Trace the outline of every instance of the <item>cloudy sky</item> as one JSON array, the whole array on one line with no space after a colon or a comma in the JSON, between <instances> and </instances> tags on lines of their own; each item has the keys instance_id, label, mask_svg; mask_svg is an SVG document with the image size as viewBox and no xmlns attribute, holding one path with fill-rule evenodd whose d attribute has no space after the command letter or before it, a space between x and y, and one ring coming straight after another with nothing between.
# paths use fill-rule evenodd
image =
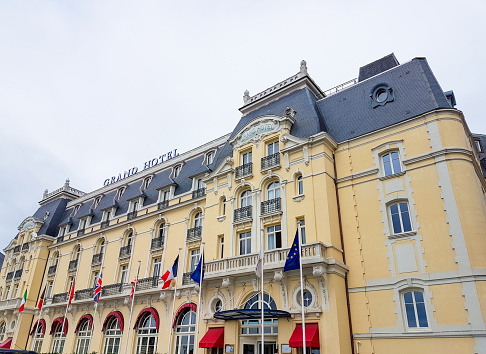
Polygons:
<instances>
[{"instance_id":1,"label":"cloudy sky","mask_svg":"<svg viewBox=\"0 0 486 354\"><path fill-rule=\"evenodd\" d=\"M104 179L133 166L143 167L144 162L175 148L183 152L230 132L239 120L244 89L254 94L298 72L300 60L305 59L311 76L324 91L357 76L359 67L393 52L401 63L416 57L426 57L444 91L454 89L459 109L465 113L470 129L474 132L486 133L483 110L486 54L484 43L486 11L486 1L408 1L404 2L362 1L178 1L0 1L0 248L4 248L15 235L22 220L34 213L45 189L51 191L62 186L67 177L73 187L89 192L102 186Z\"/></svg>"}]
</instances>

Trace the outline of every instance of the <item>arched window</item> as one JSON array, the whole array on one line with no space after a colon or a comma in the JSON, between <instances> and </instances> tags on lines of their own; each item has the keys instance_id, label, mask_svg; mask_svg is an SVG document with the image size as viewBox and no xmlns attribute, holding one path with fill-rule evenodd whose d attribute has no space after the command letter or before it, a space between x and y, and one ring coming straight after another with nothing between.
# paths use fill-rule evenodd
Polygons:
<instances>
[{"instance_id":1,"label":"arched window","mask_svg":"<svg viewBox=\"0 0 486 354\"><path fill-rule=\"evenodd\" d=\"M103 239L100 241L99 241L97 249L97 253L102 255L103 253L104 255L105 249L105 240Z\"/></svg>"},{"instance_id":2,"label":"arched window","mask_svg":"<svg viewBox=\"0 0 486 354\"><path fill-rule=\"evenodd\" d=\"M194 216L194 228L201 227L202 227L202 221L203 219L202 212L197 212Z\"/></svg>"},{"instance_id":3,"label":"arched window","mask_svg":"<svg viewBox=\"0 0 486 354\"><path fill-rule=\"evenodd\" d=\"M122 332L120 328L120 324L117 318L114 315L109 321L105 329L105 334L103 354L118 354L120 351L120 347L122 335Z\"/></svg>"},{"instance_id":4,"label":"arched window","mask_svg":"<svg viewBox=\"0 0 486 354\"><path fill-rule=\"evenodd\" d=\"M67 335L62 332L62 322L60 322L55 325L56 326L52 334L53 339L52 344L52 348L51 352L56 353L62 353L64 347L66 336Z\"/></svg>"},{"instance_id":5,"label":"arched window","mask_svg":"<svg viewBox=\"0 0 486 354\"><path fill-rule=\"evenodd\" d=\"M52 258L51 263L52 266L56 266L58 265L59 257L59 253L57 252L55 252Z\"/></svg>"},{"instance_id":6,"label":"arched window","mask_svg":"<svg viewBox=\"0 0 486 354\"><path fill-rule=\"evenodd\" d=\"M272 310L277 310L276 304L273 298L269 294L265 293L263 295L263 302L261 293L256 293L246 302L244 308L256 310L257 309L261 309L262 303L265 309ZM261 320L242 320L241 334L248 335L261 335ZM264 333L270 335L278 333L278 319L265 319L264 324Z\"/></svg>"},{"instance_id":7,"label":"arched window","mask_svg":"<svg viewBox=\"0 0 486 354\"><path fill-rule=\"evenodd\" d=\"M403 300L405 309L407 324L408 328L424 328L428 327L428 323L423 291L410 291L403 293Z\"/></svg>"},{"instance_id":8,"label":"arched window","mask_svg":"<svg viewBox=\"0 0 486 354\"><path fill-rule=\"evenodd\" d=\"M279 181L275 181L275 182L270 183L267 188L267 196L266 194L267 200L270 200L280 198L280 183Z\"/></svg>"},{"instance_id":9,"label":"arched window","mask_svg":"<svg viewBox=\"0 0 486 354\"><path fill-rule=\"evenodd\" d=\"M175 342L175 353L178 354L195 353L195 344L194 346L195 338L196 316L196 312L191 309L186 312L179 315L177 322L175 333L176 337Z\"/></svg>"},{"instance_id":10,"label":"arched window","mask_svg":"<svg viewBox=\"0 0 486 354\"><path fill-rule=\"evenodd\" d=\"M137 335L136 354L151 354L156 352L158 332L158 330L156 327L156 322L154 316L150 313L145 313L139 322L139 325L137 331Z\"/></svg>"},{"instance_id":11,"label":"arched window","mask_svg":"<svg viewBox=\"0 0 486 354\"><path fill-rule=\"evenodd\" d=\"M252 204L252 194L250 190L245 190L245 191L241 193L240 200L240 208L241 208L253 205Z\"/></svg>"},{"instance_id":12,"label":"arched window","mask_svg":"<svg viewBox=\"0 0 486 354\"><path fill-rule=\"evenodd\" d=\"M213 150L212 152L209 152L206 156L206 165L209 165L213 163L215 154Z\"/></svg>"},{"instance_id":13,"label":"arched window","mask_svg":"<svg viewBox=\"0 0 486 354\"><path fill-rule=\"evenodd\" d=\"M2 322L0 325L0 341L3 341L5 334L6 330L6 326L5 322Z\"/></svg>"},{"instance_id":14,"label":"arched window","mask_svg":"<svg viewBox=\"0 0 486 354\"><path fill-rule=\"evenodd\" d=\"M125 241L125 246L129 247L131 248L133 241L133 233L131 230L127 235Z\"/></svg>"},{"instance_id":15,"label":"arched window","mask_svg":"<svg viewBox=\"0 0 486 354\"><path fill-rule=\"evenodd\" d=\"M23 256L20 258L19 265L18 269L20 270L24 269L25 262L25 258Z\"/></svg>"},{"instance_id":16,"label":"arched window","mask_svg":"<svg viewBox=\"0 0 486 354\"><path fill-rule=\"evenodd\" d=\"M72 260L79 260L80 254L80 246L76 246L73 251L72 256Z\"/></svg>"},{"instance_id":17,"label":"arched window","mask_svg":"<svg viewBox=\"0 0 486 354\"><path fill-rule=\"evenodd\" d=\"M165 237L166 230L166 226L165 222L161 222L158 227L157 230L156 237L162 239Z\"/></svg>"},{"instance_id":18,"label":"arched window","mask_svg":"<svg viewBox=\"0 0 486 354\"><path fill-rule=\"evenodd\" d=\"M221 216L225 216L226 214L226 197L222 197L220 200L220 211L219 215Z\"/></svg>"},{"instance_id":19,"label":"arched window","mask_svg":"<svg viewBox=\"0 0 486 354\"><path fill-rule=\"evenodd\" d=\"M34 351L37 353L40 353L44 337L44 329L40 322L41 321L38 321L35 326L34 331L30 334L33 336L32 349Z\"/></svg>"},{"instance_id":20,"label":"arched window","mask_svg":"<svg viewBox=\"0 0 486 354\"><path fill-rule=\"evenodd\" d=\"M84 319L82 323L79 326L76 335L77 339L76 348L76 354L87 354L89 349L91 329L91 325L89 320L88 319Z\"/></svg>"}]
</instances>

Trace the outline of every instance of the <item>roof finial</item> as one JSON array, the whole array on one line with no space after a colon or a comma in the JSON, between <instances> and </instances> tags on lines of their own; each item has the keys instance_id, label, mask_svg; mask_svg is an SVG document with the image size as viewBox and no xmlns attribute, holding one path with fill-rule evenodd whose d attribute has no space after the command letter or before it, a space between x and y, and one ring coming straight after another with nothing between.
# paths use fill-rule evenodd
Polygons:
<instances>
[{"instance_id":1,"label":"roof finial","mask_svg":"<svg viewBox=\"0 0 486 354\"><path fill-rule=\"evenodd\" d=\"M245 89L243 98L245 105L248 101L249 102L250 99L249 92L250 91L246 90Z\"/></svg>"},{"instance_id":2,"label":"roof finial","mask_svg":"<svg viewBox=\"0 0 486 354\"><path fill-rule=\"evenodd\" d=\"M302 60L300 64L300 73L303 75L307 75L307 70L306 61L304 60Z\"/></svg>"},{"instance_id":3,"label":"roof finial","mask_svg":"<svg viewBox=\"0 0 486 354\"><path fill-rule=\"evenodd\" d=\"M67 178L64 186L66 188L70 187L69 186L70 182L69 178Z\"/></svg>"},{"instance_id":4,"label":"roof finial","mask_svg":"<svg viewBox=\"0 0 486 354\"><path fill-rule=\"evenodd\" d=\"M43 194L43 199L45 199L47 197L48 193L48 189L45 189L44 193Z\"/></svg>"}]
</instances>

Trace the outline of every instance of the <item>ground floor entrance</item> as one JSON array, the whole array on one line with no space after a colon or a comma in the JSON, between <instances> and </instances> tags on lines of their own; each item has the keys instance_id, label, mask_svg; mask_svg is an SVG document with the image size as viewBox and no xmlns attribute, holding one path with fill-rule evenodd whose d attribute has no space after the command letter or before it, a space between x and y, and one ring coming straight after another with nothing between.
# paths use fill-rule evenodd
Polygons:
<instances>
[{"instance_id":1,"label":"ground floor entrance","mask_svg":"<svg viewBox=\"0 0 486 354\"><path fill-rule=\"evenodd\" d=\"M276 352L276 347L277 343L276 339L268 339L264 344L263 353L262 352L261 341L250 339L244 338L246 339L241 339L240 349L240 353L247 354L275 354Z\"/></svg>"}]
</instances>

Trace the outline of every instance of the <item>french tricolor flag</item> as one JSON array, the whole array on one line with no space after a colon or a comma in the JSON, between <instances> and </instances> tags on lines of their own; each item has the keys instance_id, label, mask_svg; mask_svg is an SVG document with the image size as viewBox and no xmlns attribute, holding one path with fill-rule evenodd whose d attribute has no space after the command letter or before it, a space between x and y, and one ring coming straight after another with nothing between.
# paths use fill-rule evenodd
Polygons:
<instances>
[{"instance_id":1,"label":"french tricolor flag","mask_svg":"<svg viewBox=\"0 0 486 354\"><path fill-rule=\"evenodd\" d=\"M171 283L171 280L177 277L178 267L179 256L177 256L172 266L163 274L161 278L164 282L162 289L165 289L169 287Z\"/></svg>"}]
</instances>

